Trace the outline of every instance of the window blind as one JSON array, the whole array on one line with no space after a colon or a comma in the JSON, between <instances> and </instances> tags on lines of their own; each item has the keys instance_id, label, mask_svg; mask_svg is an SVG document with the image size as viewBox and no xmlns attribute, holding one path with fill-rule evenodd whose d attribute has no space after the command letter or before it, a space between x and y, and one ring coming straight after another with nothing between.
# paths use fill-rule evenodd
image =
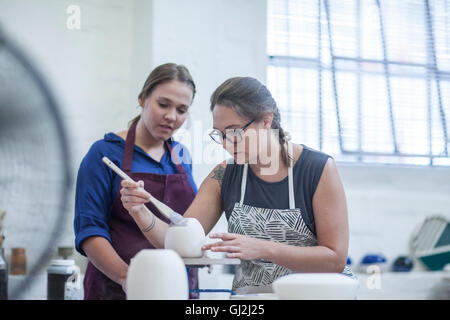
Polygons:
<instances>
[{"instance_id":1,"label":"window blind","mask_svg":"<svg viewBox=\"0 0 450 320\"><path fill-rule=\"evenodd\" d=\"M449 144L450 138L450 3L446 0L404 0L400 1L372 0L268 0L268 56L267 83L277 102L281 113L283 127L290 133L293 140L333 155L337 160L376 163L431 165L450 165Z\"/></svg>"}]
</instances>

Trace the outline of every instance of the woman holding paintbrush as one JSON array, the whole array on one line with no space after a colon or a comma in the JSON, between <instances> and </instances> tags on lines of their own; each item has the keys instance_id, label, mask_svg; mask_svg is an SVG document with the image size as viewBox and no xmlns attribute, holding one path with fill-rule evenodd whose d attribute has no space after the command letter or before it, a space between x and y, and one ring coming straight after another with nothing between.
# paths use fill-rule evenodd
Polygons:
<instances>
[{"instance_id":1,"label":"woman holding paintbrush","mask_svg":"<svg viewBox=\"0 0 450 320\"><path fill-rule=\"evenodd\" d=\"M142 111L140 115L132 121L129 129L116 133L107 133L103 139L94 143L82 161L78 173L75 202L75 219L74 223L76 248L80 253L87 256L89 260L84 280L85 299L126 299L125 288L126 276L130 260L139 250L153 248L145 236L146 228L139 228L122 204L119 190L121 178L101 162L104 155L148 192L168 205L177 212L183 214L193 200L197 191L192 175L192 167L188 151L172 139L172 135L185 121L196 91L194 82L187 68L181 65L170 63L156 67L149 75L138 98ZM191 269L189 276L189 289L198 289L197 269ZM161 221L169 222L151 204L147 204L150 210L156 214ZM198 294L192 293L189 298L197 298ZM175 154L180 155L181 159L174 159ZM171 152L176 146L177 152Z\"/></svg>"},{"instance_id":2,"label":"woman holding paintbrush","mask_svg":"<svg viewBox=\"0 0 450 320\"><path fill-rule=\"evenodd\" d=\"M183 216L198 219L207 235L224 212L228 222L228 232L209 235L219 241L204 245L202 249L217 252L225 252L227 257L241 259L233 283L233 290L240 294L272 292L271 284L278 278L294 272L323 273L342 273L350 277L355 276L346 264L349 236L345 193L334 161L330 156L302 145L291 143L280 125L280 114L276 103L265 86L255 79L247 77L235 77L227 80L215 90L211 98L211 107L214 129L210 134L211 138L225 148L233 158L216 166L202 184L195 199ZM157 247L164 247L164 234L168 224L157 217L145 205L149 200L149 194L139 188L139 183L123 180L121 192L124 205L139 226L153 225L146 238Z\"/></svg>"}]
</instances>

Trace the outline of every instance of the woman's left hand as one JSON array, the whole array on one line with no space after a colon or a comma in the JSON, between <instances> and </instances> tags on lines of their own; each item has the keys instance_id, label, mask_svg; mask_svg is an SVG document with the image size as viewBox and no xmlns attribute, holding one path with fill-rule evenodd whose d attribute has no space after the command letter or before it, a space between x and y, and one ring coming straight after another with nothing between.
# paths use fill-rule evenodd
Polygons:
<instances>
[{"instance_id":1,"label":"woman's left hand","mask_svg":"<svg viewBox=\"0 0 450 320\"><path fill-rule=\"evenodd\" d=\"M243 235L232 233L216 233L209 236L212 239L221 239L222 241L207 244L202 247L202 250L210 250L214 252L227 252L226 257L229 258L236 258L244 260L254 260L267 258L265 256L265 249L267 249L268 241L263 240Z\"/></svg>"}]
</instances>

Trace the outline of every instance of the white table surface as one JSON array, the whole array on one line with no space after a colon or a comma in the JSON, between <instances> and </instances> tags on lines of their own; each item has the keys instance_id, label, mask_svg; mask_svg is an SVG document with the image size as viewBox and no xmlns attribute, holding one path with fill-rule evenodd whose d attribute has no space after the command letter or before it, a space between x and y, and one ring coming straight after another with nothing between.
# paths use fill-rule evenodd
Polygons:
<instances>
[{"instance_id":1,"label":"white table surface","mask_svg":"<svg viewBox=\"0 0 450 320\"><path fill-rule=\"evenodd\" d=\"M379 274L379 281L373 278L374 275L370 275L361 273L356 274L360 282L360 286L358 292L358 300L436 300L443 299L450 300L450 283L448 272L438 271L434 272L426 271L414 271L412 272L383 272Z\"/></svg>"},{"instance_id":2,"label":"white table surface","mask_svg":"<svg viewBox=\"0 0 450 320\"><path fill-rule=\"evenodd\" d=\"M445 299L450 300L450 281L448 272L442 272L415 271L407 273L393 272L385 272L379 274L379 287L374 286L373 275L358 273L356 274L360 283L358 294L358 300L410 300ZM47 275L43 274L35 277L27 283L25 290L15 299L24 300L46 300L47 290ZM26 281L25 276L16 276L10 275L8 279L9 293L15 287ZM214 299L214 295L212 294L207 296L208 299ZM228 299L223 295L216 295L222 299Z\"/></svg>"}]
</instances>

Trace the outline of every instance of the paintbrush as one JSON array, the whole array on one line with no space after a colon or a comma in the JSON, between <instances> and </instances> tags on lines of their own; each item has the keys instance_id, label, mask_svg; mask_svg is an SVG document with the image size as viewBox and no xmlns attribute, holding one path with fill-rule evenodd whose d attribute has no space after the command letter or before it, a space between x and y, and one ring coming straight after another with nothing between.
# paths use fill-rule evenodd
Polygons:
<instances>
[{"instance_id":1,"label":"paintbrush","mask_svg":"<svg viewBox=\"0 0 450 320\"><path fill-rule=\"evenodd\" d=\"M150 200L160 212L162 214L171 221L174 225L186 225L185 219L181 215L174 211L169 207L154 197L150 193ZM105 155L102 159L103 162L117 174L123 179L129 181L136 182L132 179L109 159Z\"/></svg>"}]
</instances>

